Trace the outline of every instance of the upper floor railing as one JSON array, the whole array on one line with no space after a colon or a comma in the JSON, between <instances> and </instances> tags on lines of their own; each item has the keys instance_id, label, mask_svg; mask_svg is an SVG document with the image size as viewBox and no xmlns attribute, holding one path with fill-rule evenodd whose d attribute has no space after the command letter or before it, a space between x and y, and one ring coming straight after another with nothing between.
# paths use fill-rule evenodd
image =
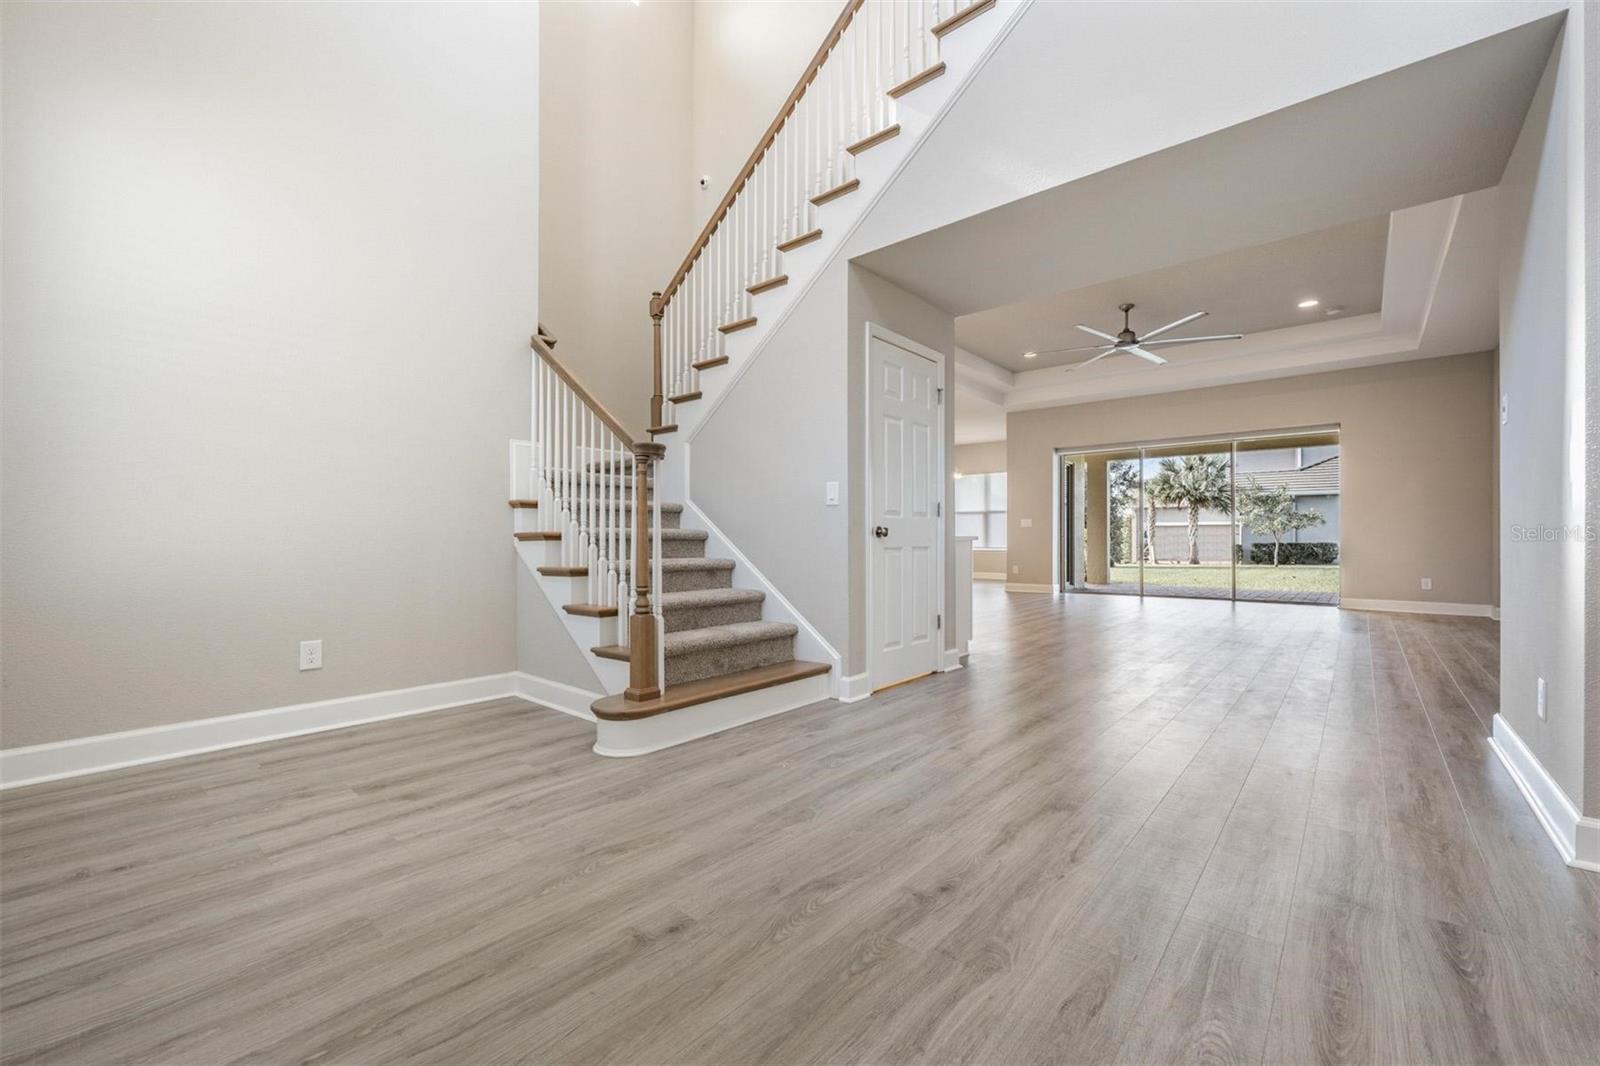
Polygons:
<instances>
[{"instance_id":1,"label":"upper floor railing","mask_svg":"<svg viewBox=\"0 0 1600 1066\"><path fill-rule=\"evenodd\" d=\"M837 20L667 285L649 301L657 339L651 413L653 428L674 423L674 398L698 394L698 373L721 358L720 338L747 323L752 295L783 282L783 254L820 236L813 223L815 207L854 187L854 155L896 131L896 99L937 63L937 37L984 0L848 0Z\"/></svg>"}]
</instances>

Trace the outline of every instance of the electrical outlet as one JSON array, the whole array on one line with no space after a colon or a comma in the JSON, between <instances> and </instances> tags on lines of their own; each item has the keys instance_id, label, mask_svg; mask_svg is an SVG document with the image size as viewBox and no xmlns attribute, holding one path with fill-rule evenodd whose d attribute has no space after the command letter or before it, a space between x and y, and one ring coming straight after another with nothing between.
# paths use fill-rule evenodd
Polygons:
<instances>
[{"instance_id":1,"label":"electrical outlet","mask_svg":"<svg viewBox=\"0 0 1600 1066\"><path fill-rule=\"evenodd\" d=\"M1433 585L1431 578L1425 578L1427 577L1421 579L1420 586L1422 590L1431 592Z\"/></svg>"},{"instance_id":2,"label":"electrical outlet","mask_svg":"<svg viewBox=\"0 0 1600 1066\"><path fill-rule=\"evenodd\" d=\"M1013 565L1011 569L1013 574L1020 574L1020 565Z\"/></svg>"},{"instance_id":3,"label":"electrical outlet","mask_svg":"<svg viewBox=\"0 0 1600 1066\"><path fill-rule=\"evenodd\" d=\"M835 481L825 482L825 504L829 506L835 506L839 504L840 498L839 482Z\"/></svg>"},{"instance_id":4,"label":"electrical outlet","mask_svg":"<svg viewBox=\"0 0 1600 1066\"><path fill-rule=\"evenodd\" d=\"M1537 715L1540 720L1547 720L1547 688L1545 679L1541 677L1537 679Z\"/></svg>"},{"instance_id":5,"label":"electrical outlet","mask_svg":"<svg viewBox=\"0 0 1600 1066\"><path fill-rule=\"evenodd\" d=\"M1031 518L1022 518L1020 521L1021 528L1031 528L1033 523Z\"/></svg>"},{"instance_id":6,"label":"electrical outlet","mask_svg":"<svg viewBox=\"0 0 1600 1066\"><path fill-rule=\"evenodd\" d=\"M304 671L321 669L323 665L323 657L322 640L302 641L299 646L299 670Z\"/></svg>"}]
</instances>

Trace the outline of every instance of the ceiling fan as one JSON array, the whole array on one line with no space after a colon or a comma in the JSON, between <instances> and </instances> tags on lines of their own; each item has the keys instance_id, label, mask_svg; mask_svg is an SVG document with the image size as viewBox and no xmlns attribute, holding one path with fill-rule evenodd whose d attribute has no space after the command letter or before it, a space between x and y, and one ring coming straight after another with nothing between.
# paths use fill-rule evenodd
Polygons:
<instances>
[{"instance_id":1,"label":"ceiling fan","mask_svg":"<svg viewBox=\"0 0 1600 1066\"><path fill-rule=\"evenodd\" d=\"M1157 365L1167 364L1167 360L1146 348L1152 346L1243 339L1240 334L1177 338L1154 340L1160 335L1187 324L1207 315L1208 311L1198 311L1149 332L1140 337L1130 328L1129 314L1136 304L1124 303L1118 306L1124 315L1124 327L1116 336L1079 323L1075 328L1101 338L1110 343L1080 347L1044 350L1039 353L1093 351L1100 353L1085 361L1066 367L1067 372L1080 370L1110 355L1121 353L1135 356Z\"/></svg>"}]
</instances>

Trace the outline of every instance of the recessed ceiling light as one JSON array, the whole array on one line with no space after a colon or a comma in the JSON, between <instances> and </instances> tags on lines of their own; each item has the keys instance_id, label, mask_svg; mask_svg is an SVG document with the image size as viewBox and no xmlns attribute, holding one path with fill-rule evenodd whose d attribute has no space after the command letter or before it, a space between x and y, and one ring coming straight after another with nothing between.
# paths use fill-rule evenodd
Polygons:
<instances>
[{"instance_id":1,"label":"recessed ceiling light","mask_svg":"<svg viewBox=\"0 0 1600 1066\"><path fill-rule=\"evenodd\" d=\"M1022 354L1025 359L1032 359L1037 357L1038 353L1035 351L1029 351Z\"/></svg>"},{"instance_id":2,"label":"recessed ceiling light","mask_svg":"<svg viewBox=\"0 0 1600 1066\"><path fill-rule=\"evenodd\" d=\"M1298 308L1303 309L1307 309L1315 307L1319 305L1320 301L1315 298L1301 300L1297 305Z\"/></svg>"}]
</instances>

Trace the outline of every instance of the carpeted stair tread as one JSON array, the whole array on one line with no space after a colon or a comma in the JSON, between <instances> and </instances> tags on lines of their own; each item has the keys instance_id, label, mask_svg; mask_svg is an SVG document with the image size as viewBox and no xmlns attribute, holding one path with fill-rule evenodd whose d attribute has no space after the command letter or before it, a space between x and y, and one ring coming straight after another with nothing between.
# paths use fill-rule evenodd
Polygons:
<instances>
[{"instance_id":1,"label":"carpeted stair tread","mask_svg":"<svg viewBox=\"0 0 1600 1066\"><path fill-rule=\"evenodd\" d=\"M664 634L662 640L663 656L668 660L714 652L736 652L745 646L780 640L791 640L798 632L798 627L792 623L765 621L751 621ZM617 645L592 647L593 652L602 657L626 661L628 657L627 649Z\"/></svg>"},{"instance_id":2,"label":"carpeted stair tread","mask_svg":"<svg viewBox=\"0 0 1600 1066\"><path fill-rule=\"evenodd\" d=\"M662 528L661 533L662 540L703 541L708 540L708 532L704 530L673 528Z\"/></svg>"},{"instance_id":3,"label":"carpeted stair tread","mask_svg":"<svg viewBox=\"0 0 1600 1066\"><path fill-rule=\"evenodd\" d=\"M736 588L718 588L663 593L660 597L663 610L715 607L741 603L762 602L766 594L758 589Z\"/></svg>"},{"instance_id":4,"label":"carpeted stair tread","mask_svg":"<svg viewBox=\"0 0 1600 1066\"><path fill-rule=\"evenodd\" d=\"M735 566L734 560L729 559L694 557L690 558L666 558L661 560L661 566L664 571L733 570Z\"/></svg>"},{"instance_id":5,"label":"carpeted stair tread","mask_svg":"<svg viewBox=\"0 0 1600 1066\"><path fill-rule=\"evenodd\" d=\"M663 638L663 649L667 658L695 654L706 651L728 649L763 641L793 638L798 632L798 627L791 623L768 621L752 621L665 634Z\"/></svg>"}]
</instances>

